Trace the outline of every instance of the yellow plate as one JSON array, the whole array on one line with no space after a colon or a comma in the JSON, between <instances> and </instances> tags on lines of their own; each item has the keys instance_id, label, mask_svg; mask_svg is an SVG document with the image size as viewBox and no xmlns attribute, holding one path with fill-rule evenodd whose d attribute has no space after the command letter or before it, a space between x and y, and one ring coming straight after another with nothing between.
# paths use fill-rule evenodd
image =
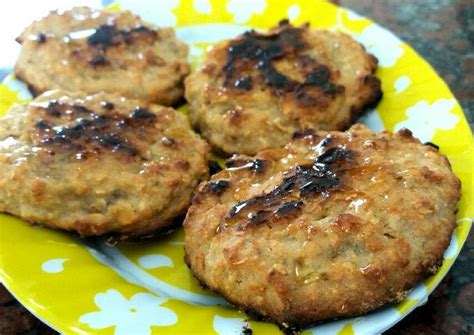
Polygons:
<instances>
[{"instance_id":1,"label":"yellow plate","mask_svg":"<svg viewBox=\"0 0 474 335\"><path fill-rule=\"evenodd\" d=\"M0 215L0 278L12 293L33 313L58 331L68 334L184 334L188 333L213 334L239 334L245 324L257 334L279 333L277 327L271 324L246 320L246 316L235 309L223 306L222 298L200 289L183 262L183 234L182 230L159 242L108 247L100 240L86 242L66 233L27 225L20 220L7 215ZM250 27L268 28L287 16L295 25L309 21L312 27L344 31L361 42L379 58L378 76L382 79L384 98L377 107L361 120L372 128L395 130L405 126L423 141L431 141L441 146L441 152L448 156L455 172L462 180L463 196L459 204L458 223L442 267L436 275L419 284L402 303L360 317L322 324L306 331L315 334L356 334L379 333L389 328L422 303L446 274L458 254L470 230L473 215L473 150L472 135L459 105L446 85L429 65L411 48L385 29L350 11L322 1L308 0L291 1L275 0L163 0L158 3L124 0L110 6L110 10L130 9L144 18L159 25L175 25L179 37L191 45L191 61L195 67L208 45L221 39L235 36ZM26 88L10 76L0 88L0 113L4 113L12 103L30 98Z\"/></svg>"}]
</instances>

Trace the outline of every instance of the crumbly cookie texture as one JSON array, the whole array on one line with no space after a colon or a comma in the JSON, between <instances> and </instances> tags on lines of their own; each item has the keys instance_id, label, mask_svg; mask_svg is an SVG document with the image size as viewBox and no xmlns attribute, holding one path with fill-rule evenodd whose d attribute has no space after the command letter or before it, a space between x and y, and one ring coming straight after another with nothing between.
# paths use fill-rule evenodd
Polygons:
<instances>
[{"instance_id":1,"label":"crumbly cookie texture","mask_svg":"<svg viewBox=\"0 0 474 335\"><path fill-rule=\"evenodd\" d=\"M86 7L78 7L62 12L54 11L42 19L34 22L16 39L23 46L15 67L15 76L27 83L34 95L53 89L64 89L72 92L79 91L94 93L104 91L169 106L176 103L182 99L184 89L183 84L184 77L189 74L189 66L187 62L188 49L186 45L177 39L173 28L159 28L144 22L137 16L127 11L113 12L102 10L96 10Z\"/></svg>"},{"instance_id":2,"label":"crumbly cookie texture","mask_svg":"<svg viewBox=\"0 0 474 335\"><path fill-rule=\"evenodd\" d=\"M184 214L190 204L193 192L201 181L208 179L208 144L192 131L186 116L170 108L151 104L103 93L91 95L61 91L51 91L40 96L28 104L16 105L0 119L0 211L16 215L28 222L61 229L75 231L84 236L110 233L137 236L149 234L168 226L176 216Z\"/></svg>"},{"instance_id":3,"label":"crumbly cookie texture","mask_svg":"<svg viewBox=\"0 0 474 335\"><path fill-rule=\"evenodd\" d=\"M346 132L318 132L307 130L296 133L292 142L283 148L266 150L254 156L235 156L227 161L227 168L211 177L210 181L201 184L184 221L186 262L199 280L212 290L220 293L233 304L254 316L273 321L283 327L307 327L323 320L364 314L387 304L401 301L417 282L437 271L456 225L456 205L460 197L460 180L453 174L448 159L431 146L422 144L407 131L376 133L361 125L355 125Z\"/></svg>"},{"instance_id":4,"label":"crumbly cookie texture","mask_svg":"<svg viewBox=\"0 0 474 335\"><path fill-rule=\"evenodd\" d=\"M289 142L293 133L299 129L312 128L322 130L340 130L348 128L367 106L376 103L381 97L381 82L374 74L377 67L377 59L365 51L364 47L344 33L310 29L307 24L296 28L284 20L278 26L265 33L250 31L234 39L218 43L209 51L200 68L186 79L185 84L190 116L193 124L212 145L214 149L224 154L254 154L263 149L281 147Z\"/></svg>"}]
</instances>

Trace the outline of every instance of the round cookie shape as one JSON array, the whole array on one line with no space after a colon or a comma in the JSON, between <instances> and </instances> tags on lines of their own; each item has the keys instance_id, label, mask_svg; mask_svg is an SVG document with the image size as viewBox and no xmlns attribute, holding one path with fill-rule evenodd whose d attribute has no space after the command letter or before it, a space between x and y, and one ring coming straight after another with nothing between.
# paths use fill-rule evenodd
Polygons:
<instances>
[{"instance_id":1,"label":"round cookie shape","mask_svg":"<svg viewBox=\"0 0 474 335\"><path fill-rule=\"evenodd\" d=\"M295 27L283 20L278 26L265 33L250 31L231 40L221 42L212 47L200 68L185 79L186 98L189 103L189 113L193 124L217 151L226 154L254 154L263 149L281 147L288 143L293 133L299 129L340 130L347 128L367 106L375 104L381 97L381 81L373 75L377 67L377 59L365 51L363 46L344 33L310 29L308 25Z\"/></svg>"},{"instance_id":2,"label":"round cookie shape","mask_svg":"<svg viewBox=\"0 0 474 335\"><path fill-rule=\"evenodd\" d=\"M93 93L104 91L168 106L175 104L183 98L183 78L190 72L187 61L188 47L177 39L173 28L159 28L144 22L137 16L127 11L115 12L103 10L99 11L86 7L76 7L70 10L62 12L54 11L42 19L34 22L16 39L23 46L14 70L16 77L26 82L34 95L53 89L61 89L73 92L78 91Z\"/></svg>"},{"instance_id":3,"label":"round cookie shape","mask_svg":"<svg viewBox=\"0 0 474 335\"><path fill-rule=\"evenodd\" d=\"M460 197L460 180L452 173L448 159L431 146L422 144L407 131L375 133L361 125L355 125L346 132L318 132L307 130L296 133L293 140L284 148L264 150L255 156L235 156L227 161L227 168L211 177L210 181L201 184L185 219L185 260L198 280L212 290L222 294L228 301L254 316L275 322L285 328L292 327L303 328L324 320L364 314L387 304L401 301L417 282L437 271L456 225L456 204Z\"/></svg>"},{"instance_id":4,"label":"round cookie shape","mask_svg":"<svg viewBox=\"0 0 474 335\"><path fill-rule=\"evenodd\" d=\"M170 108L151 104L103 93L91 95L61 91L50 91L38 97L30 103L13 106L0 120L0 211L13 214L31 223L78 232L81 236L112 234L138 237L156 232L169 226L175 217L184 214L190 203L194 191L200 182L208 179L208 144L192 131L186 116Z\"/></svg>"}]
</instances>

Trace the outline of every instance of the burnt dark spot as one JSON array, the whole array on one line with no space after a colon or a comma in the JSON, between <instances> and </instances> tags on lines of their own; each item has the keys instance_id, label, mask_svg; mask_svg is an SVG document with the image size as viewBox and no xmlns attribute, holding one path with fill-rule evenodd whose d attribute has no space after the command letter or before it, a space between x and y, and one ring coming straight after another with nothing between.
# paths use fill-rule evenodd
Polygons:
<instances>
[{"instance_id":1,"label":"burnt dark spot","mask_svg":"<svg viewBox=\"0 0 474 335\"><path fill-rule=\"evenodd\" d=\"M252 79L250 76L246 76L239 79L234 82L234 85L236 88L248 91L252 89Z\"/></svg>"},{"instance_id":2,"label":"burnt dark spot","mask_svg":"<svg viewBox=\"0 0 474 335\"><path fill-rule=\"evenodd\" d=\"M209 160L208 163L209 171L210 175L213 175L217 173L222 170L222 169L218 162L214 160Z\"/></svg>"},{"instance_id":3,"label":"burnt dark spot","mask_svg":"<svg viewBox=\"0 0 474 335\"><path fill-rule=\"evenodd\" d=\"M154 30L142 25L139 26L131 30L133 32L142 33L155 34L157 33L156 30Z\"/></svg>"},{"instance_id":4,"label":"burnt dark spot","mask_svg":"<svg viewBox=\"0 0 474 335\"><path fill-rule=\"evenodd\" d=\"M42 140L42 143L45 144L50 144L54 143L54 139L50 137L48 138L46 138Z\"/></svg>"},{"instance_id":5,"label":"burnt dark spot","mask_svg":"<svg viewBox=\"0 0 474 335\"><path fill-rule=\"evenodd\" d=\"M301 174L306 175L303 177L309 181L305 184L300 186L300 193L302 197L307 197L316 193L320 193L338 185L339 183L339 178L326 169L319 169L321 170L311 168L309 169L300 168L301 170Z\"/></svg>"},{"instance_id":6,"label":"burnt dark spot","mask_svg":"<svg viewBox=\"0 0 474 335\"><path fill-rule=\"evenodd\" d=\"M38 33L36 37L36 41L40 44L45 43L47 39L47 37L43 32L39 32L41 33Z\"/></svg>"},{"instance_id":7,"label":"burnt dark spot","mask_svg":"<svg viewBox=\"0 0 474 335\"><path fill-rule=\"evenodd\" d=\"M141 25L135 28L131 29L119 29L114 25L110 25L106 24L98 27L92 35L88 37L87 43L91 46L97 46L103 50L111 46L117 45L122 43L131 44L134 39L134 34L145 34L154 36L158 36L156 30L151 29Z\"/></svg>"},{"instance_id":8,"label":"burnt dark spot","mask_svg":"<svg viewBox=\"0 0 474 335\"><path fill-rule=\"evenodd\" d=\"M293 201L286 203L276 209L274 212L277 216L282 217L292 216L299 212L299 210L303 207L304 203L301 201Z\"/></svg>"},{"instance_id":9,"label":"burnt dark spot","mask_svg":"<svg viewBox=\"0 0 474 335\"><path fill-rule=\"evenodd\" d=\"M123 128L122 129L127 127L129 125L129 121L126 119L121 119L123 120L119 120L117 123L117 125L119 128Z\"/></svg>"},{"instance_id":10,"label":"burnt dark spot","mask_svg":"<svg viewBox=\"0 0 474 335\"><path fill-rule=\"evenodd\" d=\"M257 200L256 199L258 198L251 198L245 201L240 201L235 204L229 211L227 214L226 218L231 218L235 217L238 213L247 207L249 207L253 205Z\"/></svg>"},{"instance_id":11,"label":"burnt dark spot","mask_svg":"<svg viewBox=\"0 0 474 335\"><path fill-rule=\"evenodd\" d=\"M247 220L246 225L251 224L256 225L261 224L267 221L268 220L271 213L266 210L257 210L256 212L252 212L247 215ZM245 227L245 225L238 226L238 230L243 230Z\"/></svg>"},{"instance_id":12,"label":"burnt dark spot","mask_svg":"<svg viewBox=\"0 0 474 335\"><path fill-rule=\"evenodd\" d=\"M437 145L431 142L425 142L424 145L430 146L434 148L439 151L440 147Z\"/></svg>"},{"instance_id":13,"label":"burnt dark spot","mask_svg":"<svg viewBox=\"0 0 474 335\"><path fill-rule=\"evenodd\" d=\"M112 134L110 135L100 135L94 138L102 145L102 146L113 151L115 151L119 150L124 151L131 155L135 155L139 152L136 149L128 145L124 139L120 136L116 134Z\"/></svg>"},{"instance_id":14,"label":"burnt dark spot","mask_svg":"<svg viewBox=\"0 0 474 335\"><path fill-rule=\"evenodd\" d=\"M242 335L251 335L253 334L253 330L246 325L245 324L242 328Z\"/></svg>"},{"instance_id":15,"label":"burnt dark spot","mask_svg":"<svg viewBox=\"0 0 474 335\"><path fill-rule=\"evenodd\" d=\"M326 272L321 272L319 275L320 278L325 281L329 280L329 274Z\"/></svg>"},{"instance_id":16,"label":"burnt dark spot","mask_svg":"<svg viewBox=\"0 0 474 335\"><path fill-rule=\"evenodd\" d=\"M114 25L100 25L95 31L92 35L88 37L87 41L89 45L100 45L98 44L107 45L111 45L113 41L114 36L116 35L117 31Z\"/></svg>"},{"instance_id":17,"label":"burnt dark spot","mask_svg":"<svg viewBox=\"0 0 474 335\"><path fill-rule=\"evenodd\" d=\"M300 105L304 107L309 107L313 106L317 104L317 97L314 96L305 90L304 88L298 87L298 88L295 93L295 97L299 104Z\"/></svg>"},{"instance_id":18,"label":"burnt dark spot","mask_svg":"<svg viewBox=\"0 0 474 335\"><path fill-rule=\"evenodd\" d=\"M275 192L279 195L296 190L300 190L300 195L304 197L310 196L316 193L324 192L334 187L339 185L340 180L336 172L339 170L340 164L349 162L351 157L351 152L344 148L338 146L329 149L321 155L315 159L313 164L300 165L296 167L295 172L292 176L286 177L281 186L276 188Z\"/></svg>"},{"instance_id":19,"label":"burnt dark spot","mask_svg":"<svg viewBox=\"0 0 474 335\"><path fill-rule=\"evenodd\" d=\"M175 147L177 143L175 142L177 141L172 138L168 137L163 137L162 136L161 141L165 146L174 147Z\"/></svg>"},{"instance_id":20,"label":"burnt dark spot","mask_svg":"<svg viewBox=\"0 0 474 335\"><path fill-rule=\"evenodd\" d=\"M224 86L247 90L251 89L254 81L259 81L271 88L276 95L280 95L290 92L294 92L298 102L308 105L318 104L317 94L309 92L310 87L318 87L323 94L333 96L344 91L344 87L331 82L331 70L326 66L321 64L307 55L302 53L308 46L304 39L304 34L306 27L295 28L283 20L270 34L262 34L252 30L244 34L232 42L228 48L227 59L223 68L224 74ZM273 63L282 58L292 61L306 73L304 81L299 82L288 77L276 69ZM240 78L241 72L253 71L254 67L259 71L259 75L254 77L248 76Z\"/></svg>"},{"instance_id":21,"label":"burnt dark spot","mask_svg":"<svg viewBox=\"0 0 474 335\"><path fill-rule=\"evenodd\" d=\"M45 130L46 129L50 128L50 126L45 120L41 119L37 121L35 126L39 129Z\"/></svg>"},{"instance_id":22,"label":"burnt dark spot","mask_svg":"<svg viewBox=\"0 0 474 335\"><path fill-rule=\"evenodd\" d=\"M229 117L230 122L235 125L239 126L240 122L245 116L244 112L241 110L231 109L233 110L228 110L226 113Z\"/></svg>"},{"instance_id":23,"label":"burnt dark spot","mask_svg":"<svg viewBox=\"0 0 474 335\"><path fill-rule=\"evenodd\" d=\"M301 333L303 328L292 325L286 324L279 325L280 330L281 330L284 335L296 335Z\"/></svg>"},{"instance_id":24,"label":"burnt dark spot","mask_svg":"<svg viewBox=\"0 0 474 335\"><path fill-rule=\"evenodd\" d=\"M77 124L72 126L73 127L67 128L71 131L78 132L80 133L85 127L84 122L84 120L80 120L79 122L77 121L76 120ZM73 137L72 135L69 137Z\"/></svg>"},{"instance_id":25,"label":"burnt dark spot","mask_svg":"<svg viewBox=\"0 0 474 335\"><path fill-rule=\"evenodd\" d=\"M61 115L61 103L60 103L56 101L51 101L45 109L45 112L50 115L54 117L60 117Z\"/></svg>"},{"instance_id":26,"label":"burnt dark spot","mask_svg":"<svg viewBox=\"0 0 474 335\"><path fill-rule=\"evenodd\" d=\"M109 64L108 60L106 58L103 54L101 54L89 59L88 63L93 66L103 66Z\"/></svg>"},{"instance_id":27,"label":"burnt dark spot","mask_svg":"<svg viewBox=\"0 0 474 335\"><path fill-rule=\"evenodd\" d=\"M105 116L96 114L94 114L93 113L92 118L98 125L102 125L106 123L107 122L107 118Z\"/></svg>"},{"instance_id":28,"label":"burnt dark spot","mask_svg":"<svg viewBox=\"0 0 474 335\"><path fill-rule=\"evenodd\" d=\"M287 91L289 91L294 88L292 87L294 86L291 80L290 80L271 66L266 66L263 71L264 79L265 84L275 88Z\"/></svg>"},{"instance_id":29,"label":"burnt dark spot","mask_svg":"<svg viewBox=\"0 0 474 335\"><path fill-rule=\"evenodd\" d=\"M231 208L226 216L226 226L230 220L243 219L244 222L239 226L243 229L250 224L267 222L268 218L272 217L277 219L298 214L304 203L299 200L294 200L295 196L305 198L337 189L341 184L339 173L351 160L351 152L345 148L337 146L326 150L323 154L316 158L312 164L298 165L289 176L288 176L276 187L268 193L252 197L244 201L240 201Z\"/></svg>"},{"instance_id":30,"label":"burnt dark spot","mask_svg":"<svg viewBox=\"0 0 474 335\"><path fill-rule=\"evenodd\" d=\"M279 88L289 84L289 80L275 69L272 64L273 61L282 57L287 54L307 47L302 38L303 29L298 28L294 28L289 25L282 25L280 29L276 32L268 35L258 33L254 31L247 32L229 46L227 60L224 66L225 78L224 86L230 86L233 78L239 73L242 67L244 68L257 66L266 84Z\"/></svg>"},{"instance_id":31,"label":"burnt dark spot","mask_svg":"<svg viewBox=\"0 0 474 335\"><path fill-rule=\"evenodd\" d=\"M129 43L133 41L133 35L136 34L148 35L149 36L158 37L158 32L154 29L141 25L129 30L122 30L121 32L126 39L128 39L127 43Z\"/></svg>"},{"instance_id":32,"label":"burnt dark spot","mask_svg":"<svg viewBox=\"0 0 474 335\"><path fill-rule=\"evenodd\" d=\"M339 177L329 168L338 161L343 160L348 161L350 158L350 152L347 150L340 147L336 147L328 150L318 157L314 165L309 168L306 166L299 166L297 169L302 177L304 184L300 186L300 194L305 197L328 190L339 185Z\"/></svg>"},{"instance_id":33,"label":"burnt dark spot","mask_svg":"<svg viewBox=\"0 0 474 335\"><path fill-rule=\"evenodd\" d=\"M148 118L142 118L134 119L115 113L110 113L106 115L97 114L93 111L84 106L68 103L55 101L51 101L43 110L46 115L59 117L64 114L67 119L69 124L63 125L57 125L55 119L38 120L36 127L40 130L40 142L45 145L53 145L58 144L69 150L77 159L78 155L84 159L92 154L96 154L100 152L100 148L106 149L115 152L119 151L132 156L138 155L138 150L131 145L130 138L139 138L140 141L148 137L143 135L143 131L147 131L155 129L149 125ZM136 135L136 127L140 127L140 134ZM123 122L123 126L119 125ZM150 135L150 139L154 138Z\"/></svg>"},{"instance_id":34,"label":"burnt dark spot","mask_svg":"<svg viewBox=\"0 0 474 335\"><path fill-rule=\"evenodd\" d=\"M304 101L308 101L309 104L316 103L317 101L316 97L315 97L308 92L306 92L306 89L312 87L318 87L324 94L332 96L344 92L345 88L341 85L337 85L331 82L331 73L328 67L324 65L320 64L313 64L313 70L307 74L304 82L296 85L295 87L295 91L297 99Z\"/></svg>"},{"instance_id":35,"label":"burnt dark spot","mask_svg":"<svg viewBox=\"0 0 474 335\"><path fill-rule=\"evenodd\" d=\"M252 161L251 170L254 172L258 173L262 173L265 171L266 165L267 164L266 161L260 159L256 159Z\"/></svg>"},{"instance_id":36,"label":"burnt dark spot","mask_svg":"<svg viewBox=\"0 0 474 335\"><path fill-rule=\"evenodd\" d=\"M76 121L77 122L79 126L83 127L87 127L91 125L93 121L92 121L88 119L83 118L80 118L76 119Z\"/></svg>"},{"instance_id":37,"label":"burnt dark spot","mask_svg":"<svg viewBox=\"0 0 474 335\"><path fill-rule=\"evenodd\" d=\"M150 121L155 120L156 117L155 114L154 114L150 112L146 109L139 106L137 106L135 110L132 114L131 116L133 119L150 120Z\"/></svg>"},{"instance_id":38,"label":"burnt dark spot","mask_svg":"<svg viewBox=\"0 0 474 335\"><path fill-rule=\"evenodd\" d=\"M232 157L225 161L225 167L229 168L238 167L246 164L247 162L248 164L248 160L239 159L234 157Z\"/></svg>"},{"instance_id":39,"label":"burnt dark spot","mask_svg":"<svg viewBox=\"0 0 474 335\"><path fill-rule=\"evenodd\" d=\"M345 87L344 87L340 85L336 85L330 82L328 82L321 86L320 86L322 91L326 94L331 96L335 96L337 94L342 93L345 91Z\"/></svg>"},{"instance_id":40,"label":"burnt dark spot","mask_svg":"<svg viewBox=\"0 0 474 335\"><path fill-rule=\"evenodd\" d=\"M410 130L406 128L403 128L401 129L397 132L400 136L408 138L412 138L413 136L411 135L413 135L411 131L412 130Z\"/></svg>"},{"instance_id":41,"label":"burnt dark spot","mask_svg":"<svg viewBox=\"0 0 474 335\"><path fill-rule=\"evenodd\" d=\"M328 82L328 81L330 77L330 73L329 69L325 66L321 64L318 68L311 72L307 75L304 84L309 85L321 86Z\"/></svg>"},{"instance_id":42,"label":"burnt dark spot","mask_svg":"<svg viewBox=\"0 0 474 335\"><path fill-rule=\"evenodd\" d=\"M319 145L322 147L326 147L333 142L333 141L332 137L326 136L320 143Z\"/></svg>"},{"instance_id":43,"label":"burnt dark spot","mask_svg":"<svg viewBox=\"0 0 474 335\"><path fill-rule=\"evenodd\" d=\"M56 131L56 135L54 136L54 140L58 142L69 142L73 139L76 139L80 137L84 131L85 127L78 125L74 125L76 126L68 126L62 127L57 130Z\"/></svg>"},{"instance_id":44,"label":"burnt dark spot","mask_svg":"<svg viewBox=\"0 0 474 335\"><path fill-rule=\"evenodd\" d=\"M121 138L114 134L110 135L100 136L97 136L97 140L102 144L105 146L112 147L116 147L121 145L123 141L122 140Z\"/></svg>"},{"instance_id":45,"label":"burnt dark spot","mask_svg":"<svg viewBox=\"0 0 474 335\"><path fill-rule=\"evenodd\" d=\"M310 128L306 128L304 129L298 130L293 133L292 138L293 139L300 139L309 136L314 136L315 134L315 130Z\"/></svg>"},{"instance_id":46,"label":"burnt dark spot","mask_svg":"<svg viewBox=\"0 0 474 335\"><path fill-rule=\"evenodd\" d=\"M114 109L114 104L110 102L106 101L102 101L100 104L102 108L107 109L105 110L110 110Z\"/></svg>"},{"instance_id":47,"label":"burnt dark spot","mask_svg":"<svg viewBox=\"0 0 474 335\"><path fill-rule=\"evenodd\" d=\"M74 111L81 113L93 113L92 111L84 106L80 105L74 105L73 104L72 109L74 109Z\"/></svg>"},{"instance_id":48,"label":"burnt dark spot","mask_svg":"<svg viewBox=\"0 0 474 335\"><path fill-rule=\"evenodd\" d=\"M350 151L344 148L338 146L329 149L322 154L317 158L317 163L330 164L331 164L339 160L344 159L348 160L350 157ZM322 141L322 145L328 145L325 142L331 139L326 139Z\"/></svg>"},{"instance_id":49,"label":"burnt dark spot","mask_svg":"<svg viewBox=\"0 0 474 335\"><path fill-rule=\"evenodd\" d=\"M129 33L128 31L123 33L122 33L121 37L124 43L128 44L129 45L133 43L133 39L131 30Z\"/></svg>"},{"instance_id":50,"label":"burnt dark spot","mask_svg":"<svg viewBox=\"0 0 474 335\"><path fill-rule=\"evenodd\" d=\"M211 193L218 195L222 194L229 187L230 183L229 181L225 180L217 180L219 181L211 182L209 183L208 188Z\"/></svg>"},{"instance_id":51,"label":"burnt dark spot","mask_svg":"<svg viewBox=\"0 0 474 335\"><path fill-rule=\"evenodd\" d=\"M186 160L178 160L176 163L177 166L181 169L187 171L191 167L190 163Z\"/></svg>"}]
</instances>

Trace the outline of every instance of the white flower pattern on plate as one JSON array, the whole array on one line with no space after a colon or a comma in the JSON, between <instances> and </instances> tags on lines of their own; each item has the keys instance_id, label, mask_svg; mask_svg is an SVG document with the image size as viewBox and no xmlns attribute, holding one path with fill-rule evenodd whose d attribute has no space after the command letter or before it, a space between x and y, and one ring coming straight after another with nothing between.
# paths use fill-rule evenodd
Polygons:
<instances>
[{"instance_id":1,"label":"white flower pattern on plate","mask_svg":"<svg viewBox=\"0 0 474 335\"><path fill-rule=\"evenodd\" d=\"M411 85L411 81L409 77L405 75L404 76L400 76L395 82L394 84L394 88L396 92L396 94L398 94L404 91Z\"/></svg>"},{"instance_id":2,"label":"white flower pattern on plate","mask_svg":"<svg viewBox=\"0 0 474 335\"><path fill-rule=\"evenodd\" d=\"M57 258L55 259L51 259L42 263L41 268L43 272L48 273L59 273L63 271L64 269L64 262L68 261L68 259L66 258Z\"/></svg>"},{"instance_id":3,"label":"white flower pattern on plate","mask_svg":"<svg viewBox=\"0 0 474 335\"><path fill-rule=\"evenodd\" d=\"M380 67L392 67L403 54L402 41L389 31L382 28L374 24L372 24L363 30L361 34L352 36L358 41L364 45L370 53L374 54L378 59Z\"/></svg>"},{"instance_id":4,"label":"white flower pattern on plate","mask_svg":"<svg viewBox=\"0 0 474 335\"><path fill-rule=\"evenodd\" d=\"M293 5L292 5L288 8L287 13L289 20L292 21L296 20L299 16L301 11L300 6L296 4L295 4Z\"/></svg>"},{"instance_id":5,"label":"white flower pattern on plate","mask_svg":"<svg viewBox=\"0 0 474 335\"><path fill-rule=\"evenodd\" d=\"M243 318L228 318L222 317L218 315L215 315L213 323L213 327L216 332L220 335L238 335L242 334L243 327L248 327L248 325Z\"/></svg>"},{"instance_id":6,"label":"white flower pattern on plate","mask_svg":"<svg viewBox=\"0 0 474 335\"><path fill-rule=\"evenodd\" d=\"M198 13L205 14L210 14L212 9L211 4L209 0L194 0L193 3L194 8Z\"/></svg>"},{"instance_id":7,"label":"white flower pattern on plate","mask_svg":"<svg viewBox=\"0 0 474 335\"><path fill-rule=\"evenodd\" d=\"M94 300L100 311L88 313L81 316L79 322L88 324L91 329L102 329L115 326L115 335L127 335L131 334L138 335L147 335L151 334L151 326L168 326L177 323L177 315L170 309L160 305L168 300L148 293L138 293L132 296L128 301L121 293L114 289L110 289L103 293L98 293Z\"/></svg>"},{"instance_id":8,"label":"white flower pattern on plate","mask_svg":"<svg viewBox=\"0 0 474 335\"><path fill-rule=\"evenodd\" d=\"M148 269L152 269L162 267L174 267L173 261L168 257L164 255L158 254L151 254L140 257L138 260L138 262L143 268Z\"/></svg>"},{"instance_id":9,"label":"white flower pattern on plate","mask_svg":"<svg viewBox=\"0 0 474 335\"><path fill-rule=\"evenodd\" d=\"M449 112L456 104L456 99L440 99L431 104L424 100L419 102L413 106L409 107L405 112L408 117L409 118L395 125L394 129L397 131L403 128L406 128L412 131L413 135L423 142L431 141L434 135L436 129L448 130L453 128L460 120L458 116Z\"/></svg>"},{"instance_id":10,"label":"white flower pattern on plate","mask_svg":"<svg viewBox=\"0 0 474 335\"><path fill-rule=\"evenodd\" d=\"M245 23L250 20L253 14L262 14L266 6L266 0L229 0L226 7L228 12L234 14L234 19L235 23Z\"/></svg>"}]
</instances>

